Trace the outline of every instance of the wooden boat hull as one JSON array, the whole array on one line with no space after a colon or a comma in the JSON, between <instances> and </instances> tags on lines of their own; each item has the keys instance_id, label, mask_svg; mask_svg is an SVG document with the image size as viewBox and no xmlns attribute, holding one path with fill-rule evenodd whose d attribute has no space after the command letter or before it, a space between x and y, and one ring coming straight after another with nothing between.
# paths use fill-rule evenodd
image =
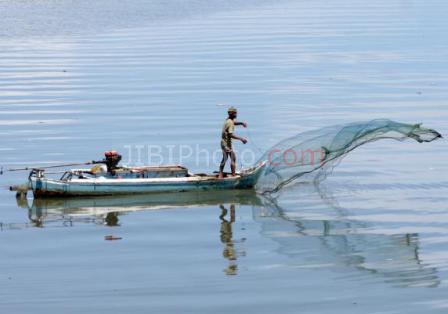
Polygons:
<instances>
[{"instance_id":1,"label":"wooden boat hull","mask_svg":"<svg viewBox=\"0 0 448 314\"><path fill-rule=\"evenodd\" d=\"M214 176L195 176L164 178L151 178L115 179L96 178L88 179L75 179L67 181L47 178L30 177L30 186L33 191L34 197L79 196L90 196L113 195L155 193L168 192L177 192L201 190L238 189L250 189L254 187L264 168L263 164L237 176L219 179Z\"/></svg>"}]
</instances>

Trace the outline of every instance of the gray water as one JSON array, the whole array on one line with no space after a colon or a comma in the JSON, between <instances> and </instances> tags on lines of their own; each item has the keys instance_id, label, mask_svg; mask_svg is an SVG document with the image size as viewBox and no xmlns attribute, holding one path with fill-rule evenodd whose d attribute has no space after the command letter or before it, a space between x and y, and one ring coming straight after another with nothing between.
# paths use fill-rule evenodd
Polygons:
<instances>
[{"instance_id":1,"label":"gray water","mask_svg":"<svg viewBox=\"0 0 448 314\"><path fill-rule=\"evenodd\" d=\"M439 0L313 1L57 1L0 1L0 165L6 168L98 159L106 149L121 150L125 160L135 164L135 145L174 145L174 162L178 162L178 146L187 145L212 151L219 148L219 137L227 105L238 106L240 119L249 123L248 130L238 129L239 134L250 138L247 145L236 144L238 150L250 149L258 156L278 141L298 133L335 124L383 118L429 126L446 136L448 80L447 2ZM26 182L27 172L6 172L0 179L0 308L3 313L143 313L227 313L445 313L448 309L448 185L447 144L445 139L429 143L382 141L369 144L352 152L321 185L303 184L289 187L272 199L245 192L163 195L154 197L71 200L33 202L32 198L18 203L7 186ZM192 171L214 171L217 167L203 155L182 160Z\"/></svg>"}]
</instances>

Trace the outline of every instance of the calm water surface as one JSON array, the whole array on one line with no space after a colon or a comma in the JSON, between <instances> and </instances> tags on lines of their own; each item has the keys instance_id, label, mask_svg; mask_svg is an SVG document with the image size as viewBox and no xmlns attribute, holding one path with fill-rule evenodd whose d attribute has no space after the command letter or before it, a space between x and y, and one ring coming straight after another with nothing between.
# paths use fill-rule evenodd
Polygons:
<instances>
[{"instance_id":1,"label":"calm water surface","mask_svg":"<svg viewBox=\"0 0 448 314\"><path fill-rule=\"evenodd\" d=\"M126 161L137 163L135 145L143 145L142 159L147 162L147 145L175 145L173 162L183 162L193 171L212 171L217 169L204 154L179 160L179 144L212 151L219 147L220 130L227 104L238 106L241 119L247 121L251 130L238 130L251 141L246 147L257 154L287 136L333 124L382 118L412 123L420 122L448 135L448 40L446 36L448 4L443 0L379 1L168 1L5 1L0 1L0 166L9 167L98 159L106 149L122 151ZM143 313L227 313L446 313L448 309L448 146L445 139L427 144L387 141L372 143L351 153L322 185L302 184L285 189L275 200L247 192L205 193L71 200L35 201L31 198L17 202L7 186L25 182L27 173L6 173L0 177L0 308L3 313ZM162 156L167 159L169 151L163 148Z\"/></svg>"}]
</instances>

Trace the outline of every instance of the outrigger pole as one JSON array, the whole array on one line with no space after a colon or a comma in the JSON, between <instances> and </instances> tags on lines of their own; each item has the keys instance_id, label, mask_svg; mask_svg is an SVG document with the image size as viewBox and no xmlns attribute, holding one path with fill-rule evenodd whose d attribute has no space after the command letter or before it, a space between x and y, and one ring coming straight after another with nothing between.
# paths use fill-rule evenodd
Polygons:
<instances>
[{"instance_id":1,"label":"outrigger pole","mask_svg":"<svg viewBox=\"0 0 448 314\"><path fill-rule=\"evenodd\" d=\"M87 165L94 164L94 162L85 162L83 163L76 163L64 164L56 165L41 167L34 167L16 168L10 168L6 170L8 171L23 171L37 169L43 169L56 168L63 167L74 166ZM1 175L3 172L3 167L2 170L0 172Z\"/></svg>"}]
</instances>

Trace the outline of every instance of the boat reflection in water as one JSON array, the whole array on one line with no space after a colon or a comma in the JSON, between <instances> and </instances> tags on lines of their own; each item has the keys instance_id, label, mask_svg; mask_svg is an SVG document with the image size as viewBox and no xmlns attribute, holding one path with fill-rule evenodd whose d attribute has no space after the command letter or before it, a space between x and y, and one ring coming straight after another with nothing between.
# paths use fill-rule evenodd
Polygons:
<instances>
[{"instance_id":1,"label":"boat reflection in water","mask_svg":"<svg viewBox=\"0 0 448 314\"><path fill-rule=\"evenodd\" d=\"M137 195L88 197L79 198L75 197L33 199L31 206L26 199L18 199L18 205L24 208L28 208L29 218L34 226L40 227L54 223L60 222L64 225L72 225L76 223L90 223L103 224L109 226L119 226L119 216L130 212L148 210L158 210L174 208L191 208L207 206L219 206L223 204L236 204L258 206L262 206L261 200L253 190L230 190L228 191L206 191L175 193L157 193Z\"/></svg>"},{"instance_id":2,"label":"boat reflection in water","mask_svg":"<svg viewBox=\"0 0 448 314\"><path fill-rule=\"evenodd\" d=\"M436 268L424 263L419 256L419 237L418 233L393 234L369 233L370 223L359 220L354 221L347 217L352 214L337 205L330 197L311 184L308 189L318 196L319 208L334 214L332 219L318 219L300 218L301 208L306 209L307 204L300 205L300 199L294 202L294 210L278 206L275 200L258 195L253 191L217 191L174 193L109 197L49 199L34 199L30 206L26 200L19 200L19 206L28 208L30 221L35 226L40 227L61 223L66 226L71 226L77 223L94 223L113 227L120 225L120 216L133 211L149 210L159 210L173 208L192 208L206 206L215 206L220 209L218 218L220 222L219 238L223 246L222 256L229 262L224 271L227 275L236 275L238 270L237 259L246 253L242 247L245 238L235 240L232 228L236 221L236 205L252 206L253 220L260 226L261 235L270 239L278 244L278 253L289 257L293 267L327 268L341 274L341 278L357 280L380 280L395 286L406 287L417 286L434 287L440 284ZM301 198L310 204L309 196Z\"/></svg>"},{"instance_id":3,"label":"boat reflection in water","mask_svg":"<svg viewBox=\"0 0 448 314\"><path fill-rule=\"evenodd\" d=\"M136 211L147 210L160 210L174 208L194 208L206 206L217 206L220 210L220 240L223 245L223 256L228 262L228 266L223 271L228 275L236 275L238 270L237 259L245 255L245 251L241 246L246 238L234 239L232 227L236 219L236 205L246 205L256 207L263 207L262 199L252 189L251 190L209 191L174 193L164 193L144 195L132 195L115 197L67 198L55 198L33 199L31 206L26 199L18 199L18 206L28 208L28 216L33 226L40 227L62 223L63 226L72 226L79 223L91 223L113 227L120 225L120 215Z\"/></svg>"}]
</instances>

